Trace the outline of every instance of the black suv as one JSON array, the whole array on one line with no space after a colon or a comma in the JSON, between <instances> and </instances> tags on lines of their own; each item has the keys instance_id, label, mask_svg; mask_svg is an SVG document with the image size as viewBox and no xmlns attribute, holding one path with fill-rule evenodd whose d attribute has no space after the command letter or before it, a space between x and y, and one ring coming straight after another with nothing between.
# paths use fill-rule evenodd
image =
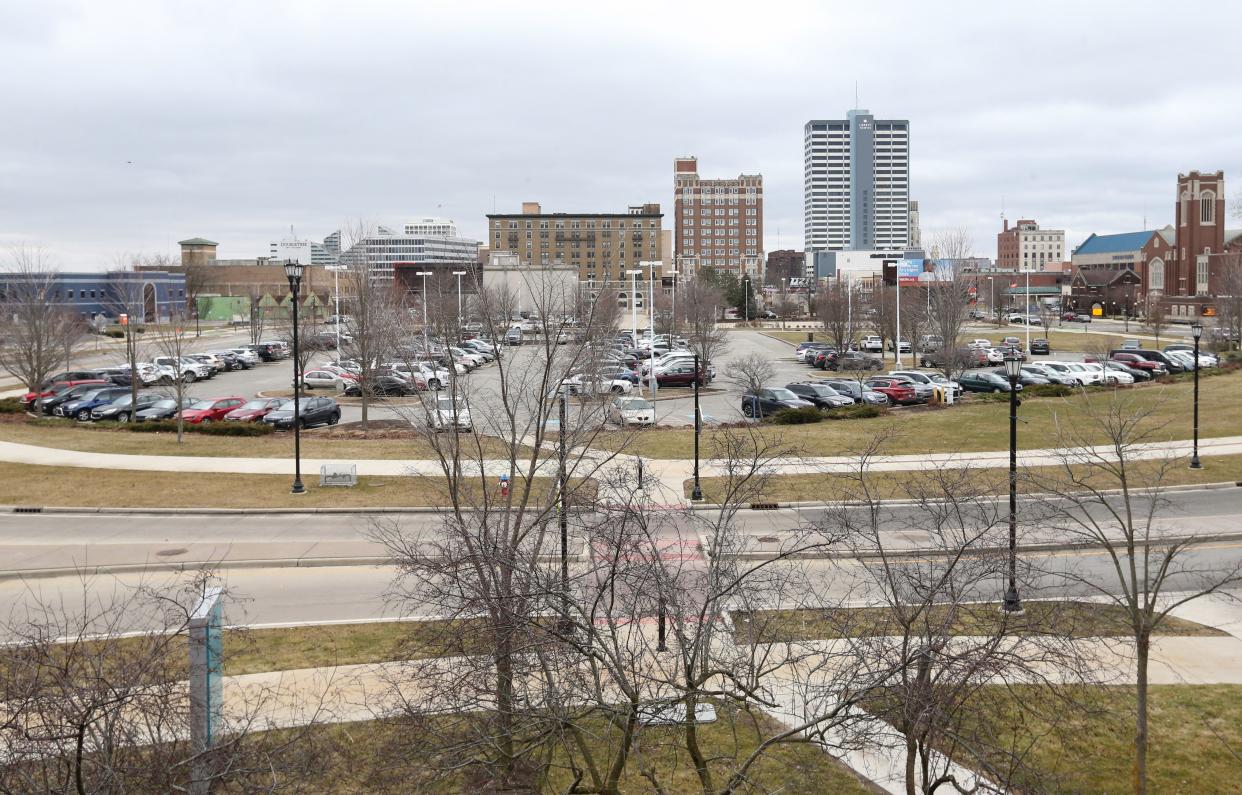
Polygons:
<instances>
[{"instance_id":1,"label":"black suv","mask_svg":"<svg viewBox=\"0 0 1242 795\"><path fill-rule=\"evenodd\" d=\"M302 397L299 406L299 422L303 428L320 424L334 425L340 420L341 412L335 400L324 397ZM282 430L292 429L294 420L293 401L291 398L263 417L261 421Z\"/></svg>"},{"instance_id":2,"label":"black suv","mask_svg":"<svg viewBox=\"0 0 1242 795\"><path fill-rule=\"evenodd\" d=\"M817 407L823 409L829 409L852 405L854 401L853 397L844 395L836 391L833 387L821 382L798 382L786 384L785 388L799 397L812 403Z\"/></svg>"},{"instance_id":3,"label":"black suv","mask_svg":"<svg viewBox=\"0 0 1242 795\"><path fill-rule=\"evenodd\" d=\"M823 358L822 369L835 371L846 370L880 370L884 363L878 358L851 351L846 352L834 354Z\"/></svg>"}]
</instances>

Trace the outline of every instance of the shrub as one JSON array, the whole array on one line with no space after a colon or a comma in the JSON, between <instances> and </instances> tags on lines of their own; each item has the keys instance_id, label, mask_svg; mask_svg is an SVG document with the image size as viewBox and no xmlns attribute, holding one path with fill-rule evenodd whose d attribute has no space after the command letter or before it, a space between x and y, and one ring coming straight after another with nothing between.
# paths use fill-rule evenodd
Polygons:
<instances>
[{"instance_id":1,"label":"shrub","mask_svg":"<svg viewBox=\"0 0 1242 795\"><path fill-rule=\"evenodd\" d=\"M208 435L251 437L268 435L275 432L274 427L263 423L249 422L221 422L204 425L186 423L183 429L187 432ZM131 423L121 426L133 432L146 433L156 433L165 432L176 433L177 423L171 420Z\"/></svg>"},{"instance_id":2,"label":"shrub","mask_svg":"<svg viewBox=\"0 0 1242 795\"><path fill-rule=\"evenodd\" d=\"M782 409L771 416L770 421L774 424L785 425L818 423L822 418L822 412L814 406Z\"/></svg>"},{"instance_id":3,"label":"shrub","mask_svg":"<svg viewBox=\"0 0 1242 795\"><path fill-rule=\"evenodd\" d=\"M1068 396L1074 393L1074 388L1064 384L1037 384L1026 386L1019 394L1019 398L1032 397L1063 397ZM1008 399L1007 393L1003 395L1006 400Z\"/></svg>"},{"instance_id":4,"label":"shrub","mask_svg":"<svg viewBox=\"0 0 1242 795\"><path fill-rule=\"evenodd\" d=\"M103 333L108 337L117 339L124 338L125 334L124 330L118 329L108 329Z\"/></svg>"},{"instance_id":5,"label":"shrub","mask_svg":"<svg viewBox=\"0 0 1242 795\"><path fill-rule=\"evenodd\" d=\"M874 418L888 414L888 407L874 404L853 404L855 405L831 409L821 414L824 418L832 420Z\"/></svg>"},{"instance_id":6,"label":"shrub","mask_svg":"<svg viewBox=\"0 0 1242 795\"><path fill-rule=\"evenodd\" d=\"M22 404L18 398L14 397L0 399L0 414L20 414L27 412L27 407Z\"/></svg>"}]
</instances>

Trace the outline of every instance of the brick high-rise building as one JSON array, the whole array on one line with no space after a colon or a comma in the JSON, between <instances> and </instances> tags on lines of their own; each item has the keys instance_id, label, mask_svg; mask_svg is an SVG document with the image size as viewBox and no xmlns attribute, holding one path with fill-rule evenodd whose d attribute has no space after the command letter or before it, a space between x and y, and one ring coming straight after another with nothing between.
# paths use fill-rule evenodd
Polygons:
<instances>
[{"instance_id":1,"label":"brick high-rise building","mask_svg":"<svg viewBox=\"0 0 1242 795\"><path fill-rule=\"evenodd\" d=\"M763 175L742 175L729 179L704 179L699 176L696 157L676 157L674 164L675 262L680 271L692 273L701 267L709 267L761 278L765 264L763 246Z\"/></svg>"},{"instance_id":2,"label":"brick high-rise building","mask_svg":"<svg viewBox=\"0 0 1242 795\"><path fill-rule=\"evenodd\" d=\"M625 271L640 268L640 263L661 262L662 214L658 203L635 205L620 213L544 213L538 202L523 202L521 214L488 214L488 243L492 257L506 253L516 255L521 266L537 268L568 264L577 270L579 281L587 288L625 285L631 280ZM643 270L640 283L649 277L651 269L648 265ZM654 267L656 278L662 278L663 266ZM623 301L627 299L623 291L618 297Z\"/></svg>"},{"instance_id":3,"label":"brick high-rise building","mask_svg":"<svg viewBox=\"0 0 1242 795\"><path fill-rule=\"evenodd\" d=\"M1052 269L1064 260L1065 248L1065 230L1041 229L1035 220L1020 219L1011 227L1008 220L1004 221L1003 231L996 236L998 249L996 265L999 270L1036 272Z\"/></svg>"}]
</instances>

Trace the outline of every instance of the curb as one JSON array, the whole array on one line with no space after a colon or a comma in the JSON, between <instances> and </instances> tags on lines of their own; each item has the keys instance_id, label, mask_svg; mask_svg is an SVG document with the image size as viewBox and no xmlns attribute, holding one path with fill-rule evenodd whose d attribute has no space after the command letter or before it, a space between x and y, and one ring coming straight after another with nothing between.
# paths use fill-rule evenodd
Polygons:
<instances>
[{"instance_id":1,"label":"curb","mask_svg":"<svg viewBox=\"0 0 1242 795\"><path fill-rule=\"evenodd\" d=\"M872 503L857 501L837 502L815 501L752 503L742 510L773 510L832 507L865 507ZM1179 484L1162 488L1161 493L1229 489L1242 487L1242 481L1230 481L1200 484ZM877 504L890 507L911 507L923 504L918 500L897 499L895 500L877 500ZM718 511L725 507L721 504L707 503L691 503L687 497L688 509L700 511ZM1055 497L1056 495L1032 493L1019 496L1019 500L1028 500L1040 498ZM1100 491L1104 495L1117 495L1122 493L1120 489ZM1005 497L1005 494L991 495L998 499Z\"/></svg>"},{"instance_id":2,"label":"curb","mask_svg":"<svg viewBox=\"0 0 1242 795\"><path fill-rule=\"evenodd\" d=\"M452 506L366 507L362 508L183 508L135 507L131 508L42 506L0 506L0 513L39 515L95 514L100 515L171 515L194 516L263 515L345 515L364 516L372 514L439 514ZM582 513L586 509L570 507L569 513Z\"/></svg>"}]
</instances>

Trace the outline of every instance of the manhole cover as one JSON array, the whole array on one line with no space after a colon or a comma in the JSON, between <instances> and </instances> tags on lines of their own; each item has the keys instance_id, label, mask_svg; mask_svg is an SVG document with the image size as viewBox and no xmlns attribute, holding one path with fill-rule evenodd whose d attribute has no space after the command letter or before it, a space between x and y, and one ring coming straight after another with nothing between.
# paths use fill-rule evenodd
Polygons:
<instances>
[{"instance_id":1,"label":"manhole cover","mask_svg":"<svg viewBox=\"0 0 1242 795\"><path fill-rule=\"evenodd\" d=\"M765 543L776 543L780 540L775 536L762 536L758 538L758 542Z\"/></svg>"},{"instance_id":2,"label":"manhole cover","mask_svg":"<svg viewBox=\"0 0 1242 795\"><path fill-rule=\"evenodd\" d=\"M166 549L155 552L156 556L167 557L177 556L186 554L188 550L184 548L173 548L171 549Z\"/></svg>"}]
</instances>

